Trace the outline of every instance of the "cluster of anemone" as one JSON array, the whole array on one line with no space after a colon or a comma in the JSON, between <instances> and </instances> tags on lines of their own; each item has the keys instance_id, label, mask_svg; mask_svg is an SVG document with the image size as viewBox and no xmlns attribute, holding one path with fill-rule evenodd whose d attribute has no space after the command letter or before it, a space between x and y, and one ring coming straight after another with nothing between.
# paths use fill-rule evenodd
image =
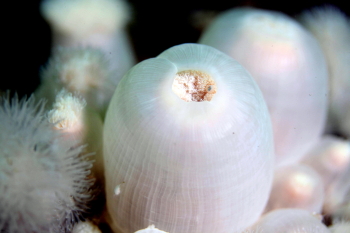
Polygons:
<instances>
[{"instance_id":1,"label":"cluster of anemone","mask_svg":"<svg viewBox=\"0 0 350 233\"><path fill-rule=\"evenodd\" d=\"M44 0L42 4L42 14L52 27L53 37L53 56L42 71L42 82L32 97L20 100L3 94L0 100L0 231L11 233L110 233L294 233L350 233L350 105L350 23L346 15L332 7L318 8L303 14L296 19L279 12L244 7L229 10L220 14L206 27L197 43L175 45L155 57L137 63L125 31L131 7L121 0Z\"/></svg>"}]
</instances>

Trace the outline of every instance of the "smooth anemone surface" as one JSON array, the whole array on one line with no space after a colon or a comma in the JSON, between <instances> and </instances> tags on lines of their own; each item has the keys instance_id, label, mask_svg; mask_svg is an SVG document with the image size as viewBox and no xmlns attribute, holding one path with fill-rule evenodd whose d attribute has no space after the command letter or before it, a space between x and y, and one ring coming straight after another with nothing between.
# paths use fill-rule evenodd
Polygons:
<instances>
[{"instance_id":1,"label":"smooth anemone surface","mask_svg":"<svg viewBox=\"0 0 350 233\"><path fill-rule=\"evenodd\" d=\"M253 79L238 63L228 56L209 46L194 44L184 44L170 48L155 58L141 62L130 70L118 85L107 112L104 130L104 147L107 201L107 206L117 232L131 233L153 224L162 231L178 233L223 233L240 231L255 222L262 212L267 200L271 186L274 160L272 130L267 108L260 91ZM184 101L172 90L175 78L184 72L204 73L213 79L209 82L216 87L216 92L210 101ZM182 86L192 89L202 80L191 76L194 82Z\"/></svg>"}]
</instances>

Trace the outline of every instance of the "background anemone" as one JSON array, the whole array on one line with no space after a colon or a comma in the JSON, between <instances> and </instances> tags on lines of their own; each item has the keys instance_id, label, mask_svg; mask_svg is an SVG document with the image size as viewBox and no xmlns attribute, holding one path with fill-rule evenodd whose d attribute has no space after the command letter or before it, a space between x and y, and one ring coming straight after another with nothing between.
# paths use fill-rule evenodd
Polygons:
<instances>
[{"instance_id":1,"label":"background anemone","mask_svg":"<svg viewBox=\"0 0 350 233\"><path fill-rule=\"evenodd\" d=\"M0 185L0 229L4 229L10 233L51 232L55 233L70 231L74 223L78 221L82 212L86 210L86 202L91 199L89 188L94 180L88 178L93 161L87 159L87 155L82 155L83 147L73 147L67 143L61 143L60 134L52 129L53 125L48 122L44 116L44 106L42 102L35 104L34 98L24 99L20 101L16 98L11 100L7 97L0 97L0 104L0 176L1 180Z\"/></svg>"}]
</instances>

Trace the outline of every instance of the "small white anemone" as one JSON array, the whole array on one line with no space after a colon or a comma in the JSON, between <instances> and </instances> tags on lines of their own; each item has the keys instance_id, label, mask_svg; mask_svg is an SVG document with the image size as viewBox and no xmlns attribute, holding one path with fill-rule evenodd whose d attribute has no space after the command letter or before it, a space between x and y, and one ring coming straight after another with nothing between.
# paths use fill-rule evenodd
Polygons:
<instances>
[{"instance_id":1,"label":"small white anemone","mask_svg":"<svg viewBox=\"0 0 350 233\"><path fill-rule=\"evenodd\" d=\"M321 212L322 206L324 199L324 186L322 180L320 176L315 170L308 166L298 164L300 165L294 165L284 166L276 169L274 176L274 180L272 189L270 195L268 204L265 210L265 212L271 211L275 209L286 208L297 208L307 210L311 212Z\"/></svg>"},{"instance_id":2,"label":"small white anemone","mask_svg":"<svg viewBox=\"0 0 350 233\"><path fill-rule=\"evenodd\" d=\"M42 84L37 93L40 97L44 97L48 99L50 104L54 102L56 94L63 88L67 89L70 92L79 94L86 100L89 106L98 110L105 109L116 87L116 82L112 81L113 74L109 66L109 63L102 51L98 49L78 47L76 48L68 48L58 47L55 51L46 68L42 72Z\"/></svg>"},{"instance_id":3,"label":"small white anemone","mask_svg":"<svg viewBox=\"0 0 350 233\"><path fill-rule=\"evenodd\" d=\"M250 230L255 233L255 230L257 230L268 233L275 232L282 233L330 233L329 229L322 223L319 215L312 214L308 211L299 209L278 209L263 215L257 223L248 230Z\"/></svg>"},{"instance_id":4,"label":"small white anemone","mask_svg":"<svg viewBox=\"0 0 350 233\"><path fill-rule=\"evenodd\" d=\"M56 97L56 101L53 106L53 109L48 112L48 118L49 122L54 124L57 129L68 130L68 131L75 127L82 126L83 122L82 121L83 110L86 105L86 101L82 98L75 96L71 93L70 93L63 89Z\"/></svg>"},{"instance_id":5,"label":"small white anemone","mask_svg":"<svg viewBox=\"0 0 350 233\"><path fill-rule=\"evenodd\" d=\"M42 102L35 104L34 98L20 100L16 97L11 100L7 97L0 99L0 179L0 228L10 233L21 232L61 232L70 231L75 222L79 220L81 212L85 210L87 202L92 198L89 191L93 181L88 176L93 163L86 158L90 155L82 155L83 146L73 148L67 143L60 143L60 132L52 129L52 125L44 118L44 106Z\"/></svg>"},{"instance_id":6,"label":"small white anemone","mask_svg":"<svg viewBox=\"0 0 350 233\"><path fill-rule=\"evenodd\" d=\"M160 230L155 227L155 225L151 225L146 228L141 230L139 230L134 233L167 233L167 232Z\"/></svg>"},{"instance_id":7,"label":"small white anemone","mask_svg":"<svg viewBox=\"0 0 350 233\"><path fill-rule=\"evenodd\" d=\"M101 233L100 229L97 226L90 222L86 221L84 222L80 222L74 226L72 233Z\"/></svg>"},{"instance_id":8,"label":"small white anemone","mask_svg":"<svg viewBox=\"0 0 350 233\"><path fill-rule=\"evenodd\" d=\"M350 164L350 141L335 136L329 135L325 135L319 139L319 140L314 146L306 155L302 162L302 163L306 164L314 169L319 173L325 185L326 191L346 170L346 169Z\"/></svg>"},{"instance_id":9,"label":"small white anemone","mask_svg":"<svg viewBox=\"0 0 350 233\"><path fill-rule=\"evenodd\" d=\"M53 129L62 132L61 141L65 142L74 147L76 147L87 144L85 151L94 153L91 159L95 161L92 170L92 175L96 180L98 184L102 184L104 180L103 158L102 153L102 132L103 126L102 119L95 110L88 107L84 98L77 93L69 93L66 89L62 89L58 94L51 110L47 114L48 121L53 124Z\"/></svg>"}]
</instances>

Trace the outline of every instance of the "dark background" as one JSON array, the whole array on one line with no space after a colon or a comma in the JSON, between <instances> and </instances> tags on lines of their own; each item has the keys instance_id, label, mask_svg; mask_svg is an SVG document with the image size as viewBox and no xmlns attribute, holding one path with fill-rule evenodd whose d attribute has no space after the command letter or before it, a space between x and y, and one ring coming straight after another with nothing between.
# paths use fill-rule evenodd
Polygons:
<instances>
[{"instance_id":1,"label":"dark background","mask_svg":"<svg viewBox=\"0 0 350 233\"><path fill-rule=\"evenodd\" d=\"M321 6L325 4L336 6L348 15L350 12L346 5L346 1L285 1L261 0L242 0L238 1L216 0L209 3L202 1L187 0L167 1L129 0L133 10L133 19L128 28L134 49L139 61L156 56L167 48L178 44L197 41L200 35L201 31L193 22L194 16L201 12L206 12L217 13L238 6L242 6L246 5L283 12L293 17L297 15L301 12L316 6ZM12 93L17 92L20 96L29 95L33 92L40 82L39 73L41 67L47 62L51 49L51 33L48 24L44 21L39 12L40 0L22 0L18 1L5 2L0 8L2 12L2 29L1 33L2 49L2 65L3 71L0 78L0 91L4 91L10 89Z\"/></svg>"}]
</instances>

